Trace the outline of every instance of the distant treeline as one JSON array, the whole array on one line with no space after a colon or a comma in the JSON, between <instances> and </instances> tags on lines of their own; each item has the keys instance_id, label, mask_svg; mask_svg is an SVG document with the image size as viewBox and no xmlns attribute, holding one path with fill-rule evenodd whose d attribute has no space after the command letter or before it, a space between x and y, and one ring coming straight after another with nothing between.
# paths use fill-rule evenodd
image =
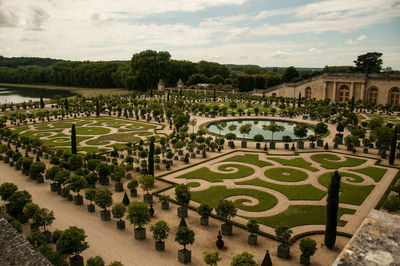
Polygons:
<instances>
[{"instance_id":1,"label":"distant treeline","mask_svg":"<svg viewBox=\"0 0 400 266\"><path fill-rule=\"evenodd\" d=\"M286 82L295 82L323 73L351 73L356 71L355 67L349 66L327 66L323 69L313 68L298 68L290 67L286 68L268 67L263 68L256 65L224 65L213 62L201 61L197 63L181 60L173 60L168 52L159 52L148 50L133 55L131 61L101 61L97 62L81 61L68 61L46 58L30 58L26 57L8 58L0 56L0 83L39 84L83 87L102 88L124 88L138 90L156 89L158 81L162 79L167 87L175 87L180 77L187 87L203 83L218 86L237 88L241 91L250 91L254 89L265 89Z\"/></svg>"}]
</instances>

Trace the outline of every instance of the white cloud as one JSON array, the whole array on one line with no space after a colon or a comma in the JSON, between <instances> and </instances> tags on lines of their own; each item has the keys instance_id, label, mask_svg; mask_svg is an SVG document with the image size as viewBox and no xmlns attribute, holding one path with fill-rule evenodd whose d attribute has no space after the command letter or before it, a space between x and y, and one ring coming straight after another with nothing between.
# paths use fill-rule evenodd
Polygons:
<instances>
[{"instance_id":1,"label":"white cloud","mask_svg":"<svg viewBox=\"0 0 400 266\"><path fill-rule=\"evenodd\" d=\"M367 36L366 35L362 35L358 37L357 40L359 41L363 41L367 39Z\"/></svg>"},{"instance_id":2,"label":"white cloud","mask_svg":"<svg viewBox=\"0 0 400 266\"><path fill-rule=\"evenodd\" d=\"M287 58L289 55L289 53L285 51L277 50L275 51L271 54L271 57L276 59L279 58Z\"/></svg>"},{"instance_id":3,"label":"white cloud","mask_svg":"<svg viewBox=\"0 0 400 266\"><path fill-rule=\"evenodd\" d=\"M313 47L311 48L307 51L313 54L319 54L323 51L317 49Z\"/></svg>"},{"instance_id":4,"label":"white cloud","mask_svg":"<svg viewBox=\"0 0 400 266\"><path fill-rule=\"evenodd\" d=\"M356 40L350 39L346 40L346 43L351 45L355 45L367 39L367 36L365 35L360 35L360 36L355 39Z\"/></svg>"}]
</instances>

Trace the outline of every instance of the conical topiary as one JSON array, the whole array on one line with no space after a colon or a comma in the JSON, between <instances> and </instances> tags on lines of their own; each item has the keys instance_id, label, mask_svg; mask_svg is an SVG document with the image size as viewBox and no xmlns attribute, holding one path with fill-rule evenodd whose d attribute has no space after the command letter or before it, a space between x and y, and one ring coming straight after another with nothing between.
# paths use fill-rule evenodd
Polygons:
<instances>
[{"instance_id":1,"label":"conical topiary","mask_svg":"<svg viewBox=\"0 0 400 266\"><path fill-rule=\"evenodd\" d=\"M124 195L122 203L126 206L128 206L130 203L130 201L125 191L124 194Z\"/></svg>"},{"instance_id":2,"label":"conical topiary","mask_svg":"<svg viewBox=\"0 0 400 266\"><path fill-rule=\"evenodd\" d=\"M181 218L179 225L179 227L177 228L183 227L187 227L187 226L186 222L184 218Z\"/></svg>"},{"instance_id":3,"label":"conical topiary","mask_svg":"<svg viewBox=\"0 0 400 266\"><path fill-rule=\"evenodd\" d=\"M270 256L269 251L268 249L265 255L264 259L261 265L262 266L272 266L272 262Z\"/></svg>"}]
</instances>

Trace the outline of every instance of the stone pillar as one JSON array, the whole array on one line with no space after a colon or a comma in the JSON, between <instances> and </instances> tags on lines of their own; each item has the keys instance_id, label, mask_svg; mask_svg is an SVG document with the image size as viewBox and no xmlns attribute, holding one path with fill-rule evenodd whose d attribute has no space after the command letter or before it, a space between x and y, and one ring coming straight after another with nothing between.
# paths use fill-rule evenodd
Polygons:
<instances>
[{"instance_id":1,"label":"stone pillar","mask_svg":"<svg viewBox=\"0 0 400 266\"><path fill-rule=\"evenodd\" d=\"M354 98L354 92L355 84L356 83L352 82L350 88L350 93L349 98L350 100L353 96Z\"/></svg>"},{"instance_id":2,"label":"stone pillar","mask_svg":"<svg viewBox=\"0 0 400 266\"><path fill-rule=\"evenodd\" d=\"M361 86L361 98L362 102L365 102L365 83L362 83Z\"/></svg>"},{"instance_id":3,"label":"stone pillar","mask_svg":"<svg viewBox=\"0 0 400 266\"><path fill-rule=\"evenodd\" d=\"M322 100L326 99L327 89L327 82L325 82L322 93Z\"/></svg>"},{"instance_id":4,"label":"stone pillar","mask_svg":"<svg viewBox=\"0 0 400 266\"><path fill-rule=\"evenodd\" d=\"M337 102L337 83L335 80L333 90L333 96L332 99L333 97L333 102Z\"/></svg>"}]
</instances>

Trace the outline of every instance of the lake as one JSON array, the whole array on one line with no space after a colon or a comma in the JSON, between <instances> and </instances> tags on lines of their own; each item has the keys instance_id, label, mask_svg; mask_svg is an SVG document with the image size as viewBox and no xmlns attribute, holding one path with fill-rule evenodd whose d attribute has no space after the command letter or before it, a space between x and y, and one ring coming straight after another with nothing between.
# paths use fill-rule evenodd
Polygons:
<instances>
[{"instance_id":1,"label":"lake","mask_svg":"<svg viewBox=\"0 0 400 266\"><path fill-rule=\"evenodd\" d=\"M39 101L41 96L46 100L51 99L58 95L62 97L68 97L76 95L68 91L63 90L47 89L25 88L8 88L0 87L0 104L11 103L15 103L13 104L32 101Z\"/></svg>"},{"instance_id":2,"label":"lake","mask_svg":"<svg viewBox=\"0 0 400 266\"><path fill-rule=\"evenodd\" d=\"M263 125L269 125L271 122L271 120L247 120L235 119L237 120L225 121L224 125L226 126L219 130L216 125L218 122L210 124L207 129L211 132L215 134L222 135L224 136L228 133L235 133L237 137L242 138L244 137L240 132L239 128L245 124L251 124L251 130L249 134L244 138L248 139L252 139L257 134L263 135L265 140L272 140L272 133L263 129ZM283 135L289 135L293 139L299 139L295 135L293 131L295 123L291 123L282 121L276 121L275 120L276 124L284 126L284 131L274 133L274 140L282 140ZM236 126L235 130L230 131L228 127L232 125ZM313 133L312 129L308 129L307 136Z\"/></svg>"}]
</instances>

